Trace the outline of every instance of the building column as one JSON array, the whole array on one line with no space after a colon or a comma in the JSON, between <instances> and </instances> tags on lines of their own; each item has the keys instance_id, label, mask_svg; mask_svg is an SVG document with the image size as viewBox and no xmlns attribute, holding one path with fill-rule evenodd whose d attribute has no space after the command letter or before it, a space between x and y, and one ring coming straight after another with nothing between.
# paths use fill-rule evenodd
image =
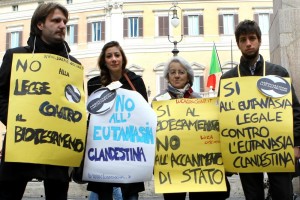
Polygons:
<instances>
[{"instance_id":1,"label":"building column","mask_svg":"<svg viewBox=\"0 0 300 200\"><path fill-rule=\"evenodd\" d=\"M107 3L106 9L107 13L106 18L106 28L107 26L106 35L106 41L109 41L114 40L120 42L122 45L123 37L123 1L121 0L109 0Z\"/></svg>"},{"instance_id":2,"label":"building column","mask_svg":"<svg viewBox=\"0 0 300 200\"><path fill-rule=\"evenodd\" d=\"M300 35L300 0L273 0L273 18L270 19L270 29L269 33L270 37L269 43L270 47L270 58L271 62L281 65L287 69L291 75L294 88L299 99L300 99Z\"/></svg>"}]
</instances>

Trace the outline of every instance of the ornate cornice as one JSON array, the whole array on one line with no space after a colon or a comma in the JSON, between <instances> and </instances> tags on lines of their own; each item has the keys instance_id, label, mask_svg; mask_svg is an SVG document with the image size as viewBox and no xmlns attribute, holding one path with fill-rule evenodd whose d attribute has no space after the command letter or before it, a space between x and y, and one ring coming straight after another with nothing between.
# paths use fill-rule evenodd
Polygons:
<instances>
[{"instance_id":1,"label":"ornate cornice","mask_svg":"<svg viewBox=\"0 0 300 200\"><path fill-rule=\"evenodd\" d=\"M105 9L107 12L111 12L112 9L122 9L123 7L123 2L110 0L111 1L108 1L105 7Z\"/></svg>"},{"instance_id":2,"label":"ornate cornice","mask_svg":"<svg viewBox=\"0 0 300 200\"><path fill-rule=\"evenodd\" d=\"M26 3L30 3L39 2L42 0L0 0L0 6L7 6L14 5L18 5Z\"/></svg>"}]
</instances>

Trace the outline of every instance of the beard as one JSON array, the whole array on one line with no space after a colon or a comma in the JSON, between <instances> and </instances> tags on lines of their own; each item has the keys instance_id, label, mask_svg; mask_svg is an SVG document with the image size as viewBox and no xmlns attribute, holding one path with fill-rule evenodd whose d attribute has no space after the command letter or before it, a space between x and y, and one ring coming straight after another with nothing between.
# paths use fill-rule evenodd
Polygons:
<instances>
[{"instance_id":1,"label":"beard","mask_svg":"<svg viewBox=\"0 0 300 200\"><path fill-rule=\"evenodd\" d=\"M251 60L255 59L258 55L259 54L259 50L258 50L252 54L248 54L242 53L243 57L247 60Z\"/></svg>"}]
</instances>

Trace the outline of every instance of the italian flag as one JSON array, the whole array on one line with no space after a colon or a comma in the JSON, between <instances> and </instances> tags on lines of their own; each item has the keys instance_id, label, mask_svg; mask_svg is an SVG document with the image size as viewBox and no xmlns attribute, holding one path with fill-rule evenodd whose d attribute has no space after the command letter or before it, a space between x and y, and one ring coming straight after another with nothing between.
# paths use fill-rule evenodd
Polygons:
<instances>
[{"instance_id":1,"label":"italian flag","mask_svg":"<svg viewBox=\"0 0 300 200\"><path fill-rule=\"evenodd\" d=\"M210 68L209 76L207 80L207 87L212 87L213 90L215 90L216 82L216 74L220 72L221 72L221 67L217 52L215 45L214 43L213 47L211 59Z\"/></svg>"}]
</instances>

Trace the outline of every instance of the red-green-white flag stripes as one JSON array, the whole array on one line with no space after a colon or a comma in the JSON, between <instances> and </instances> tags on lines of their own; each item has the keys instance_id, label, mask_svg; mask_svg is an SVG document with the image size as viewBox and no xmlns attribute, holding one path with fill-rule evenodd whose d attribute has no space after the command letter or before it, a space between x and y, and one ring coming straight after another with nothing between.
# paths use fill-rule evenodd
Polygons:
<instances>
[{"instance_id":1,"label":"red-green-white flag stripes","mask_svg":"<svg viewBox=\"0 0 300 200\"><path fill-rule=\"evenodd\" d=\"M207 80L207 87L213 86L212 87L213 91L214 90L216 85L216 74L220 72L221 72L221 67L217 52L215 44L214 43L213 47L211 59L210 68L209 76Z\"/></svg>"}]
</instances>

